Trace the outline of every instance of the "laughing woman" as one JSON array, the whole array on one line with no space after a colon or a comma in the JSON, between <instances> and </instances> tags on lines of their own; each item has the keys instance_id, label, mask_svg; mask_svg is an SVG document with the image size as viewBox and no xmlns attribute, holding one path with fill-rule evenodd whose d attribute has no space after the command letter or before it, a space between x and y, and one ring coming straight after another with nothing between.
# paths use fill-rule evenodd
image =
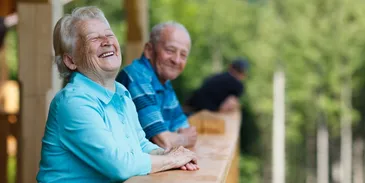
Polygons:
<instances>
[{"instance_id":1,"label":"laughing woman","mask_svg":"<svg viewBox=\"0 0 365 183\"><path fill-rule=\"evenodd\" d=\"M138 120L136 109L129 93L124 86L114 81L121 66L121 53L119 44L102 11L95 7L82 7L73 11L71 15L66 15L59 20L55 26L53 42L56 57L55 61L62 78L70 78L68 83L55 97L51 103L42 144L40 167L37 177L37 181L47 183L52 182L87 182L91 183L123 181L133 176L148 174L175 168L180 168L186 170L197 170L196 157L194 153L182 147L166 150L160 148L147 140Z\"/></svg>"}]
</instances>

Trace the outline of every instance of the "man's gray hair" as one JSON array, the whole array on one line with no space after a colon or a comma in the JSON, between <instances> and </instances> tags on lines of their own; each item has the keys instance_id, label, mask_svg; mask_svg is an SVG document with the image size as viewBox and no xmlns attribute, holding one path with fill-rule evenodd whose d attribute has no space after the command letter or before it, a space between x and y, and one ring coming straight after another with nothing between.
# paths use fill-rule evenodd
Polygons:
<instances>
[{"instance_id":1,"label":"man's gray hair","mask_svg":"<svg viewBox=\"0 0 365 183\"><path fill-rule=\"evenodd\" d=\"M188 31L185 27L185 26L177 22L171 21L166 22L160 23L154 26L151 31L149 41L150 42L154 45L155 45L159 42L161 35L162 30L167 27L173 27L179 29L183 31L185 31L188 36L191 43L191 40L190 35Z\"/></svg>"},{"instance_id":2,"label":"man's gray hair","mask_svg":"<svg viewBox=\"0 0 365 183\"><path fill-rule=\"evenodd\" d=\"M59 20L55 26L53 34L53 43L55 55L55 62L62 78L66 78L71 75L72 71L65 65L63 61L63 57L67 54L73 54L73 50L75 46L76 40L76 35L77 33L76 26L79 21L87 20L92 19L97 19L102 21L106 23L110 28L110 26L102 11L96 7L92 6L83 7L74 9L71 14L66 14Z\"/></svg>"}]
</instances>

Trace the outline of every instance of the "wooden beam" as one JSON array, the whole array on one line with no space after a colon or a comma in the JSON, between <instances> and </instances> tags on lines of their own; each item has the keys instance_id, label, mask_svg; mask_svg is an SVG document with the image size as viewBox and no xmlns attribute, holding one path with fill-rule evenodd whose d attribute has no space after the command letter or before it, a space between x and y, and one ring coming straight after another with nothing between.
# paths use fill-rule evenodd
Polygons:
<instances>
[{"instance_id":1,"label":"wooden beam","mask_svg":"<svg viewBox=\"0 0 365 183\"><path fill-rule=\"evenodd\" d=\"M6 139L8 134L8 128L7 115L3 113L0 113L0 147L7 147L7 143ZM0 182L4 182L4 183L8 181L7 176L7 157L8 159L6 148L2 149L0 149Z\"/></svg>"},{"instance_id":2,"label":"wooden beam","mask_svg":"<svg viewBox=\"0 0 365 183\"><path fill-rule=\"evenodd\" d=\"M1 47L0 48L0 89L3 83L4 84L5 82L8 78L8 68L6 62L5 50L5 46Z\"/></svg>"},{"instance_id":3,"label":"wooden beam","mask_svg":"<svg viewBox=\"0 0 365 183\"><path fill-rule=\"evenodd\" d=\"M5 16L14 12L15 12L16 5L16 1L14 0L1 0L0 3L0 16L4 17Z\"/></svg>"},{"instance_id":4,"label":"wooden beam","mask_svg":"<svg viewBox=\"0 0 365 183\"><path fill-rule=\"evenodd\" d=\"M240 151L239 140L238 142L235 149L235 153L229 169L229 171L226 179L226 183L239 183L240 173Z\"/></svg>"},{"instance_id":5,"label":"wooden beam","mask_svg":"<svg viewBox=\"0 0 365 183\"><path fill-rule=\"evenodd\" d=\"M20 1L17 5L19 17L18 27L19 69L18 75L22 87L21 94L21 126L19 160L20 158L20 168L17 173L18 181L22 183L29 182L35 182L39 164L41 152L41 139L42 139L50 101L58 88L55 88L54 79L58 77L54 69L53 62L54 58L53 51L52 38L53 28L56 20L61 16L62 8L61 4L52 4L47 1L41 1L41 3L33 1ZM51 1L54 3L61 3L58 1Z\"/></svg>"},{"instance_id":6,"label":"wooden beam","mask_svg":"<svg viewBox=\"0 0 365 183\"><path fill-rule=\"evenodd\" d=\"M49 0L16 0L17 2L28 3L49 3Z\"/></svg>"},{"instance_id":7,"label":"wooden beam","mask_svg":"<svg viewBox=\"0 0 365 183\"><path fill-rule=\"evenodd\" d=\"M124 65L128 65L135 59L140 57L145 43L148 39L148 24L149 26L148 17L148 0L124 0L124 8L126 9L127 17L127 42L124 53Z\"/></svg>"}]
</instances>

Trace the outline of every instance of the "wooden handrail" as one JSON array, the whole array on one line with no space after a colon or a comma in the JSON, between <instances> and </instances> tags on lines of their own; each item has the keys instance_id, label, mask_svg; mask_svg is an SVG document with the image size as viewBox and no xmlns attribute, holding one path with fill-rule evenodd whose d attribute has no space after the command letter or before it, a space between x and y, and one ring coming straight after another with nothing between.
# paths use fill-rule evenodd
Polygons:
<instances>
[{"instance_id":1,"label":"wooden handrail","mask_svg":"<svg viewBox=\"0 0 365 183\"><path fill-rule=\"evenodd\" d=\"M162 172L145 176L141 176L133 177L126 181L126 183L137 183L141 182L158 183L168 183L172 182L177 183L182 182L180 183L210 182L214 183L227 182L238 182L239 171L238 170L238 159L239 153L238 149L239 132L241 120L240 112L238 110L233 112L224 114L218 113L213 113L201 112L196 115L203 115L206 117L198 117L194 115L191 119L204 119L197 123L206 123L202 126L207 126L206 124L210 121L214 121L209 128L211 129L215 129L214 125L222 125L219 121L224 120L224 133L215 133L218 131L213 130L214 133L209 133L209 131L205 133L200 133L196 145L192 150L198 155L198 163L201 170L195 171L174 170Z\"/></svg>"}]
</instances>

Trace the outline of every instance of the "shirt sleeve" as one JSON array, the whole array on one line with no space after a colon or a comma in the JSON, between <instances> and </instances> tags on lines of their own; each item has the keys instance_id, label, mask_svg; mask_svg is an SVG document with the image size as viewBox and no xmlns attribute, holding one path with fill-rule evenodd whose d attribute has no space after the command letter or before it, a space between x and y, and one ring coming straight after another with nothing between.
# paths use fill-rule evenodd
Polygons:
<instances>
[{"instance_id":1,"label":"shirt sleeve","mask_svg":"<svg viewBox=\"0 0 365 183\"><path fill-rule=\"evenodd\" d=\"M244 87L242 83L238 82L236 82L233 89L233 95L237 96L235 97L240 97L244 92Z\"/></svg>"},{"instance_id":2,"label":"shirt sleeve","mask_svg":"<svg viewBox=\"0 0 365 183\"><path fill-rule=\"evenodd\" d=\"M141 125L146 135L146 138L149 139L163 132L168 131L168 126L164 122L163 116L160 107L158 106L157 97L155 91L150 83L143 83L131 82L128 88L130 92L138 113L138 117Z\"/></svg>"},{"instance_id":3,"label":"shirt sleeve","mask_svg":"<svg viewBox=\"0 0 365 183\"><path fill-rule=\"evenodd\" d=\"M103 113L98 101L86 95L79 96L73 96L60 101L57 119L60 124L60 140L63 145L79 159L109 178L116 181L125 180L133 176L144 175L151 171L151 162L149 154L141 152L136 152L126 146L120 145L125 143L119 142L117 143L113 137L112 133L106 126L102 117Z\"/></svg>"},{"instance_id":4,"label":"shirt sleeve","mask_svg":"<svg viewBox=\"0 0 365 183\"><path fill-rule=\"evenodd\" d=\"M182 109L181 105L178 102L178 105L174 108L172 113L173 117L172 118L170 130L172 131L176 131L180 128L188 128L190 126L189 124L186 116ZM177 100L175 93L173 93L175 101L176 100Z\"/></svg>"}]
</instances>

